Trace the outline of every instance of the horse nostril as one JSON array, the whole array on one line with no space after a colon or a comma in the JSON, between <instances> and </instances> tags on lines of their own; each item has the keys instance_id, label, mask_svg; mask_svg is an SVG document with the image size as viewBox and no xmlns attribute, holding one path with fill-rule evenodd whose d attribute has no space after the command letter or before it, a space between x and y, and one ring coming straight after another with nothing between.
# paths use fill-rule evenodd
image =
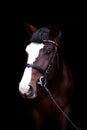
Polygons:
<instances>
[{"instance_id":1,"label":"horse nostril","mask_svg":"<svg viewBox=\"0 0 87 130\"><path fill-rule=\"evenodd\" d=\"M23 94L25 95L32 96L33 94L33 88L30 84L29 86L29 88L27 92L28 93Z\"/></svg>"},{"instance_id":2,"label":"horse nostril","mask_svg":"<svg viewBox=\"0 0 87 130\"><path fill-rule=\"evenodd\" d=\"M33 88L30 84L29 86L29 90L32 91L33 89Z\"/></svg>"},{"instance_id":3,"label":"horse nostril","mask_svg":"<svg viewBox=\"0 0 87 130\"><path fill-rule=\"evenodd\" d=\"M19 86L19 92L23 95L25 93L27 93L30 88L30 86L21 84Z\"/></svg>"}]
</instances>

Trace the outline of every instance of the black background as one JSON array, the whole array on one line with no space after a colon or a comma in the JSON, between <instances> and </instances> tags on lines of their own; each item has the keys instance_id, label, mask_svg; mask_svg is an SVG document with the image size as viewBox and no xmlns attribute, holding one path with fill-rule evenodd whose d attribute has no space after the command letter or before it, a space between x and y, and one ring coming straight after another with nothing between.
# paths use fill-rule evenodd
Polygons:
<instances>
[{"instance_id":1,"label":"black background","mask_svg":"<svg viewBox=\"0 0 87 130\"><path fill-rule=\"evenodd\" d=\"M9 115L5 117L6 122L7 121L9 116L10 121L9 119L8 123L9 129L14 129L12 128L16 127L15 129L23 130L27 130L30 128L29 127L28 123L32 124L31 118L33 118L28 113L28 105L26 100L21 97L18 91L18 84L20 81L26 59L25 50L26 44L27 46L28 35L24 27L24 23L27 22L37 27L38 28L44 26L48 26L53 24L57 24L59 25L62 32L62 38L63 54L65 62L67 63L70 68L75 82L74 91L72 102L71 120L75 123L77 127L82 128L82 119L83 113L82 109L83 109L82 105L83 105L82 93L84 89L84 87L82 83L82 75L83 67L82 67L84 62L82 61L84 60L82 56L83 55L82 51L84 51L82 44L82 28L83 26L82 21L83 21L82 17L80 13L61 13L61 10L55 10L55 6L54 9L52 5L48 11L45 7L46 6L41 7L40 5L40 9L37 12L37 5L34 11L32 7L30 10L30 6L28 7L20 7L20 9L18 5L18 7L14 9L13 13L10 16L10 20L8 20L8 16L6 19L10 29L9 30L10 34L9 35L10 40L8 42L8 47L10 51L8 51L10 59L9 65L10 67L10 71L8 68L9 73L11 72L10 76L7 75L7 77L10 81L9 86L9 91L5 99L5 104L7 101L8 105L6 104L7 109L6 114ZM74 130L75 128L70 124L69 123L69 128L70 130ZM66 9L64 8L63 12ZM8 34L8 30L6 30L7 32ZM29 122L28 120L29 117Z\"/></svg>"}]
</instances>

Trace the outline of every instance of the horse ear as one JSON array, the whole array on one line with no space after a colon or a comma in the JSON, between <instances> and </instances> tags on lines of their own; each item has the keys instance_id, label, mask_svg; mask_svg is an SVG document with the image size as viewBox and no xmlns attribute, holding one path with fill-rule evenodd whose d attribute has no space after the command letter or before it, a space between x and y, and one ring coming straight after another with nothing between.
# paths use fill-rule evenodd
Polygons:
<instances>
[{"instance_id":1,"label":"horse ear","mask_svg":"<svg viewBox=\"0 0 87 130\"><path fill-rule=\"evenodd\" d=\"M30 24L26 23L24 24L26 31L27 29L27 32L29 35L31 37L33 33L37 31L37 28Z\"/></svg>"}]
</instances>

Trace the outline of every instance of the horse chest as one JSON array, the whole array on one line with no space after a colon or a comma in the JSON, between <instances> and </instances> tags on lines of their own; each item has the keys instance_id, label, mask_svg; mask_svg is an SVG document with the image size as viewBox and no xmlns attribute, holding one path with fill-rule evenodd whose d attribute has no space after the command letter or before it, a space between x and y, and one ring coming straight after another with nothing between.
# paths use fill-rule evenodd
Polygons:
<instances>
[{"instance_id":1,"label":"horse chest","mask_svg":"<svg viewBox=\"0 0 87 130\"><path fill-rule=\"evenodd\" d=\"M51 115L56 112L57 109L55 105L52 101L49 96L47 98L42 100L42 101L35 104L35 106L33 106L34 110L38 111L38 113L42 113L46 115Z\"/></svg>"}]
</instances>

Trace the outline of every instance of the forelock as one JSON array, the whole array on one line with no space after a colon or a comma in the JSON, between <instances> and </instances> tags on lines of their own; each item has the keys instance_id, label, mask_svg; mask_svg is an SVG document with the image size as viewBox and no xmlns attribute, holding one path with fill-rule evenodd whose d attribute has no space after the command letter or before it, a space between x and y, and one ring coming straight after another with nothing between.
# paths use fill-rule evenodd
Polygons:
<instances>
[{"instance_id":1,"label":"forelock","mask_svg":"<svg viewBox=\"0 0 87 130\"><path fill-rule=\"evenodd\" d=\"M49 34L49 29L45 27L43 27L39 29L32 35L31 39L31 43L32 42L42 43L44 39L45 40L49 40L50 39Z\"/></svg>"}]
</instances>

